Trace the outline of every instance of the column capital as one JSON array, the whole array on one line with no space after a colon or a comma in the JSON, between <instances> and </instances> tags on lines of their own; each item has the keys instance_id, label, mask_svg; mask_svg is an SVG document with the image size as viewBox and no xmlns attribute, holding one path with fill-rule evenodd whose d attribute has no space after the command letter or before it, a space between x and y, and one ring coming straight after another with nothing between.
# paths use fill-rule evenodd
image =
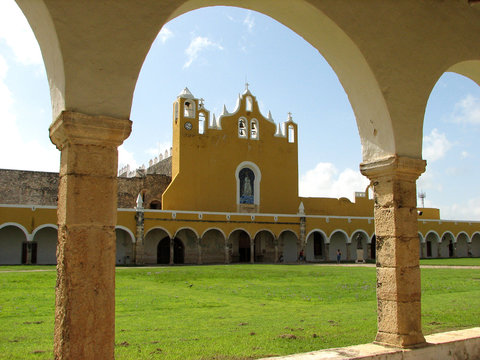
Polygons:
<instances>
[{"instance_id":1,"label":"column capital","mask_svg":"<svg viewBox=\"0 0 480 360\"><path fill-rule=\"evenodd\" d=\"M406 180L415 180L426 170L426 160L418 159L395 155L391 156L374 161L359 164L361 173L373 181L380 178L395 176L403 178Z\"/></svg>"},{"instance_id":2,"label":"column capital","mask_svg":"<svg viewBox=\"0 0 480 360\"><path fill-rule=\"evenodd\" d=\"M68 144L85 145L112 146L119 147L130 134L132 125L132 121L128 119L121 119L98 115L94 116L72 111L63 111L51 125L49 131L51 140L60 151Z\"/></svg>"}]
</instances>

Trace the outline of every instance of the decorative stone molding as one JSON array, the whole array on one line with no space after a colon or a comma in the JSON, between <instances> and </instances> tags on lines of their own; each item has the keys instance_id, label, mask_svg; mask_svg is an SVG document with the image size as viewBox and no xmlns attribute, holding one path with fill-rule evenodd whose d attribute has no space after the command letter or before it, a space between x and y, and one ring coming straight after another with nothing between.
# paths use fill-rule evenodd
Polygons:
<instances>
[{"instance_id":1,"label":"decorative stone molding","mask_svg":"<svg viewBox=\"0 0 480 360\"><path fill-rule=\"evenodd\" d=\"M426 166L426 161L424 160L398 156L397 154L389 157L381 159L377 161L366 163L360 163L360 172L374 182L378 178L385 176L389 176L394 175L416 180L425 170Z\"/></svg>"},{"instance_id":2,"label":"decorative stone molding","mask_svg":"<svg viewBox=\"0 0 480 360\"><path fill-rule=\"evenodd\" d=\"M57 149L62 150L67 143L73 144L107 146L119 147L130 134L132 125L132 121L127 119L120 119L104 116L94 116L72 111L63 111L52 124L49 129L51 141L56 145Z\"/></svg>"}]
</instances>

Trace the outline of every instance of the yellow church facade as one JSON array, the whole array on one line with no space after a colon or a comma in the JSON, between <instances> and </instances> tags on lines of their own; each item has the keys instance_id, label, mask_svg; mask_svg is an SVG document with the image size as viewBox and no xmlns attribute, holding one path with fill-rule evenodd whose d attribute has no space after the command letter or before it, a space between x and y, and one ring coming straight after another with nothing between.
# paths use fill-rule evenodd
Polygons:
<instances>
[{"instance_id":1,"label":"yellow church facade","mask_svg":"<svg viewBox=\"0 0 480 360\"><path fill-rule=\"evenodd\" d=\"M266 117L261 113L256 98L246 86L231 114L225 107L218 119L207 110L203 99L197 99L186 87L178 96L173 105L173 137L171 155L171 181L163 192L156 191L149 185L132 194L138 201L129 208L119 208L117 213L116 240L116 261L117 265L236 263L240 262L283 263L336 261L339 251L341 261L366 261L375 259L375 228L373 216L373 199L369 199L368 190L356 193L354 203L345 198L306 198L298 196L298 128L290 113L285 123L276 124L269 113ZM57 228L56 207L30 203L0 204L0 264L36 263L41 264L55 263ZM480 257L480 222L442 220L438 209L418 208L418 234L420 245L419 257Z\"/></svg>"}]
</instances>

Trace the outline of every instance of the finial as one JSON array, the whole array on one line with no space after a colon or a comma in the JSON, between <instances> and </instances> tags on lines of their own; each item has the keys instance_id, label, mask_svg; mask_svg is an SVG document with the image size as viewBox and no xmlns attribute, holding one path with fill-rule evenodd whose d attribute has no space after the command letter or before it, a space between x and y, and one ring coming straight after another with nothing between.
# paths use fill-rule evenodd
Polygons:
<instances>
[{"instance_id":1,"label":"finial","mask_svg":"<svg viewBox=\"0 0 480 360\"><path fill-rule=\"evenodd\" d=\"M203 109L204 105L204 99L202 98L199 99L200 103L200 107L202 107Z\"/></svg>"},{"instance_id":2,"label":"finial","mask_svg":"<svg viewBox=\"0 0 480 360\"><path fill-rule=\"evenodd\" d=\"M288 112L288 116L287 121L293 121L292 118L292 113L290 112Z\"/></svg>"},{"instance_id":3,"label":"finial","mask_svg":"<svg viewBox=\"0 0 480 360\"><path fill-rule=\"evenodd\" d=\"M250 89L248 88L250 84L247 82L245 84L245 90L249 91L248 90Z\"/></svg>"}]
</instances>

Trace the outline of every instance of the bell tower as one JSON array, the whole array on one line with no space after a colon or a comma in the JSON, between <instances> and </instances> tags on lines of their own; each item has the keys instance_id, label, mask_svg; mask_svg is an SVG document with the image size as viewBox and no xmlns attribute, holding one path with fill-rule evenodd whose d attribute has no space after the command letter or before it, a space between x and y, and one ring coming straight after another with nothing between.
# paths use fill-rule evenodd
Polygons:
<instances>
[{"instance_id":1,"label":"bell tower","mask_svg":"<svg viewBox=\"0 0 480 360\"><path fill-rule=\"evenodd\" d=\"M209 115L209 111L204 108L203 99L196 99L186 86L183 91L178 96L174 103L173 116L173 128L172 151L172 179L179 173L183 156L188 156L187 152L193 147L194 149L196 144L199 140L198 135L203 135L207 133L208 129Z\"/></svg>"}]
</instances>

